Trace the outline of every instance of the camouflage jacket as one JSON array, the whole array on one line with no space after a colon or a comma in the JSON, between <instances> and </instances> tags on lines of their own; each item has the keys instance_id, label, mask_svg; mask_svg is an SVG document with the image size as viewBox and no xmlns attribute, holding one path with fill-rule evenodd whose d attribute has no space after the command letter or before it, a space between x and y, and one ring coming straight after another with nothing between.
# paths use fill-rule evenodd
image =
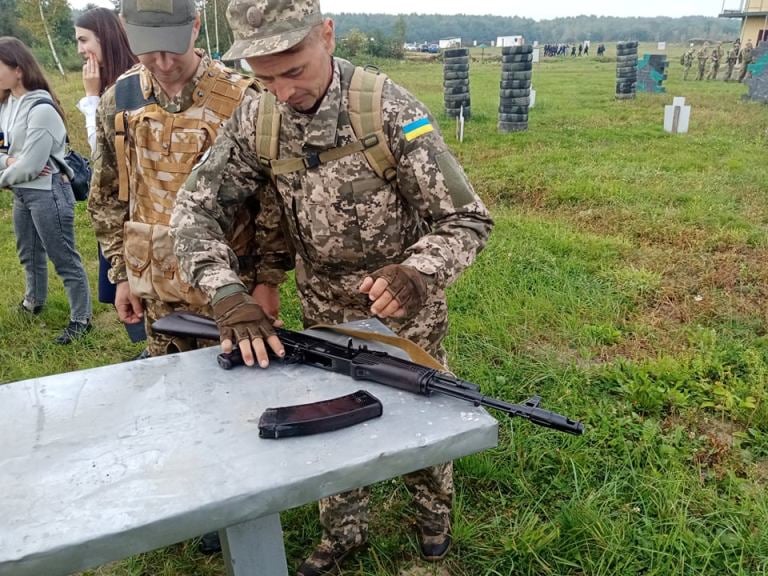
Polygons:
<instances>
[{"instance_id":1,"label":"camouflage jacket","mask_svg":"<svg viewBox=\"0 0 768 576\"><path fill-rule=\"evenodd\" d=\"M232 271L233 253L223 240L222 229L228 228L232 205L258 194L261 207L258 219L262 258L256 281L275 282L293 259L288 254L295 249L299 288L306 282L329 287L324 299L343 301L369 273L388 263L410 264L428 277L439 294L468 265L482 248L493 225L488 213L445 143L427 109L404 89L387 79L382 98L384 132L397 164L397 178L390 184L378 178L361 152L302 171L276 176L274 183L256 155L256 123L260 94L251 90L219 134L207 161L195 170L179 192L170 225L181 270L192 284L200 287L212 298L219 288L240 282ZM348 95L336 60L332 82L315 115L304 115L278 103L281 116L279 158L291 158L348 144L356 139L347 114ZM422 125L415 136L414 122ZM288 242L281 231L287 230Z\"/></svg>"},{"instance_id":2,"label":"camouflage jacket","mask_svg":"<svg viewBox=\"0 0 768 576\"><path fill-rule=\"evenodd\" d=\"M127 279L124 255L124 222L129 219L129 203L118 200L118 169L115 145L115 118L116 112L115 85L107 89L101 98L97 112L96 123L96 151L92 159L93 173L88 203L88 209L96 235L105 256L111 263L110 279L114 284ZM193 94L212 61L203 51L196 51L201 58L192 80L187 84L180 94L172 98L167 96L155 78L150 74L153 94L158 105L167 111L173 113L187 110L193 103Z\"/></svg>"}]
</instances>

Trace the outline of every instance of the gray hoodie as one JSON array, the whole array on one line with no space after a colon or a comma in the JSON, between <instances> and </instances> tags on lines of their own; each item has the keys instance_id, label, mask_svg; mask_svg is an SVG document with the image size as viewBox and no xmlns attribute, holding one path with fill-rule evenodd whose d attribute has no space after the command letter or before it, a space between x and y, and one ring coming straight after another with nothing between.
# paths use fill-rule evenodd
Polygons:
<instances>
[{"instance_id":1,"label":"gray hoodie","mask_svg":"<svg viewBox=\"0 0 768 576\"><path fill-rule=\"evenodd\" d=\"M7 132L6 139L10 146L7 154L0 153L0 187L20 187L44 190L52 190L51 175L39 176L46 164L50 167L53 174L63 170L71 179L72 173L64 159L66 152L66 131L64 123L54 107L47 104L40 104L31 109L34 103L43 99L52 101L51 95L46 90L35 90L25 94L18 105L18 110L13 117L13 124ZM7 118L11 102L10 97L0 106L0 117ZM6 168L6 161L9 155L17 160L10 166Z\"/></svg>"}]
</instances>

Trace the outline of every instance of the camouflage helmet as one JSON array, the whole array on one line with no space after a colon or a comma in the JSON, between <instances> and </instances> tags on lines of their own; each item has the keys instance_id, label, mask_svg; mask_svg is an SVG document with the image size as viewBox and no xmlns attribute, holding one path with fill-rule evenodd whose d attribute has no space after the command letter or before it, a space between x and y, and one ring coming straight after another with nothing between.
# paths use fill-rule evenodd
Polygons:
<instances>
[{"instance_id":1,"label":"camouflage helmet","mask_svg":"<svg viewBox=\"0 0 768 576\"><path fill-rule=\"evenodd\" d=\"M314 26L323 21L318 0L230 0L227 10L227 18L234 34L235 41L229 50L221 59L230 60L274 54L287 50L302 41Z\"/></svg>"}]
</instances>

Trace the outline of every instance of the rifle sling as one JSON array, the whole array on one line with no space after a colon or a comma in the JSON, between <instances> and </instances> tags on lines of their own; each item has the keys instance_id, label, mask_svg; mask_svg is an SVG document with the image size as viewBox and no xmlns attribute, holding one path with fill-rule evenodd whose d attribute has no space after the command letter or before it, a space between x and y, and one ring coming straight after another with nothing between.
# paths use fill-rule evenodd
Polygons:
<instances>
[{"instance_id":1,"label":"rifle sling","mask_svg":"<svg viewBox=\"0 0 768 576\"><path fill-rule=\"evenodd\" d=\"M326 330L362 340L377 342L393 346L402 350L409 354L411 360L416 363L443 372L447 371L445 367L425 350L416 344L406 339L393 335L389 335L372 332L356 330L343 327L321 324L310 327L314 329Z\"/></svg>"}]
</instances>

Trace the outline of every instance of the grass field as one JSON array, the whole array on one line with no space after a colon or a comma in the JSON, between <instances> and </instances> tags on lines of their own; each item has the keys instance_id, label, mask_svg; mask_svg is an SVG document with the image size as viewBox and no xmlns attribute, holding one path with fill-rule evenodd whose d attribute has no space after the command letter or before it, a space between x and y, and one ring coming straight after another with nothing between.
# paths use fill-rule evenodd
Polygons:
<instances>
[{"instance_id":1,"label":"grass field","mask_svg":"<svg viewBox=\"0 0 768 576\"><path fill-rule=\"evenodd\" d=\"M381 63L381 67L435 110L447 139L495 217L496 230L479 260L450 291L451 329L447 343L452 369L490 394L517 402L539 392L548 408L583 420L588 432L582 437L565 436L519 421L501 420L499 447L456 462L455 548L441 568L452 576L573 575L768 575L768 331L765 301L768 294L768 107L741 101L746 86L719 82L683 82L678 47L671 48L667 95L638 94L636 101L614 100L615 52L610 46L606 58L553 59L536 65L533 75L537 98L528 133L497 134L499 64L471 64L472 113L463 144L456 141L451 120L441 117L442 71L439 63ZM0 383L120 361L137 354L107 306L97 307L95 331L84 341L63 349L50 341L66 321L67 307L60 281L52 276L50 301L42 316L29 321L14 312L23 290L23 276L15 254L8 192L0 193L0 326ZM404 487L394 480L376 487L370 547L349 563L343 575L396 575L414 565L416 540L403 525L408 501ZM88 572L100 576L207 576L225 573L220 559L201 557L191 541ZM314 506L309 505L283 514L289 566L298 566L320 534ZM671 136L662 131L663 106L683 95L693 107L690 134ZM96 245L82 205L78 205L78 244L95 279ZM82 124L73 104L82 91L78 77L57 84L74 127ZM287 286L284 293L288 323L297 328L295 292ZM84 135L77 131L75 142L84 151Z\"/></svg>"}]
</instances>

